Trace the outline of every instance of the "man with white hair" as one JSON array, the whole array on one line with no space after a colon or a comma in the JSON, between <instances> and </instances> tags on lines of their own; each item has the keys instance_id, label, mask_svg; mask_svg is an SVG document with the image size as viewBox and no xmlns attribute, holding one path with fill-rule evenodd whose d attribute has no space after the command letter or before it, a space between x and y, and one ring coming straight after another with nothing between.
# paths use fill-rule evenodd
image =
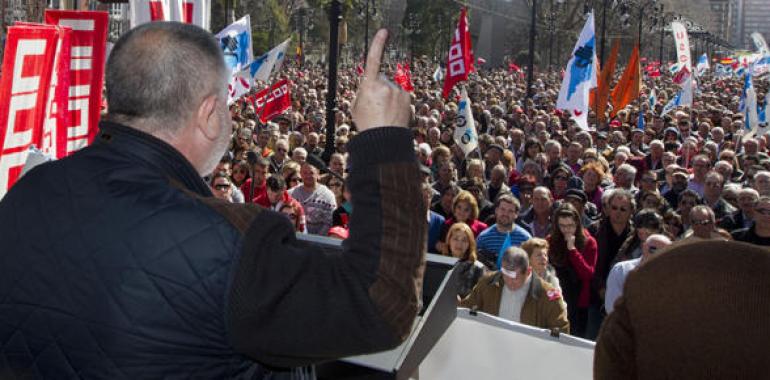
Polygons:
<instances>
[{"instance_id":1,"label":"man with white hair","mask_svg":"<svg viewBox=\"0 0 770 380\"><path fill-rule=\"evenodd\" d=\"M651 141L649 147L649 153L644 156L644 162L646 170L659 170L663 168L663 161L662 161L664 150L664 143L660 140L656 139Z\"/></svg>"},{"instance_id":2,"label":"man with white hair","mask_svg":"<svg viewBox=\"0 0 770 380\"><path fill-rule=\"evenodd\" d=\"M615 301L622 296L624 283L629 273L641 265L660 250L673 243L667 236L660 234L652 234L644 242L642 246L642 256L638 258L619 262L614 265L610 271L607 281L605 297L605 309L608 314L612 312L614 307Z\"/></svg>"},{"instance_id":3,"label":"man with white hair","mask_svg":"<svg viewBox=\"0 0 770 380\"><path fill-rule=\"evenodd\" d=\"M770 196L770 171L761 170L754 174L752 183L752 187L758 192L760 196Z\"/></svg>"},{"instance_id":4,"label":"man with white hair","mask_svg":"<svg viewBox=\"0 0 770 380\"><path fill-rule=\"evenodd\" d=\"M302 164L306 161L307 157L307 151L302 147L298 147L293 150L292 155L292 160L300 164Z\"/></svg>"},{"instance_id":5,"label":"man with white hair","mask_svg":"<svg viewBox=\"0 0 770 380\"><path fill-rule=\"evenodd\" d=\"M637 173L637 169L633 166L629 164L624 163L617 168L613 177L614 185L611 187L616 189L618 188L627 190L634 194L638 193L638 188L634 186L634 182Z\"/></svg>"}]
</instances>

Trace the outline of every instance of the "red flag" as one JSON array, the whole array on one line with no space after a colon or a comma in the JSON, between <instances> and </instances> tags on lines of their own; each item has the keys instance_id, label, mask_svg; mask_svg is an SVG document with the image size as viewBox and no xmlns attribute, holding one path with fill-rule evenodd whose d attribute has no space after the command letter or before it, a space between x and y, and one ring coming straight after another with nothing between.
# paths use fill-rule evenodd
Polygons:
<instances>
[{"instance_id":1,"label":"red flag","mask_svg":"<svg viewBox=\"0 0 770 380\"><path fill-rule=\"evenodd\" d=\"M364 73L364 69L363 64L361 64L359 63L356 68L356 71L359 76L362 76Z\"/></svg>"},{"instance_id":2,"label":"red flag","mask_svg":"<svg viewBox=\"0 0 770 380\"><path fill-rule=\"evenodd\" d=\"M42 140L35 143L42 152L56 158L61 158L66 150L66 126L69 122L68 109L69 75L71 60L71 44L72 28L64 26L54 26L57 31L57 41L53 64L53 69L48 97L45 107L46 114L42 132ZM14 26L21 26L40 27L45 24L18 22Z\"/></svg>"},{"instance_id":3,"label":"red flag","mask_svg":"<svg viewBox=\"0 0 770 380\"><path fill-rule=\"evenodd\" d=\"M259 116L261 122L265 123L275 117L282 113L291 106L291 97L289 87L289 82L286 78L274 84L270 89L265 89L254 95L253 102L256 114Z\"/></svg>"},{"instance_id":4,"label":"red flag","mask_svg":"<svg viewBox=\"0 0 770 380\"><path fill-rule=\"evenodd\" d=\"M69 77L68 105L69 121L65 131L60 132L67 140L65 152L57 152L60 157L70 154L88 145L97 134L100 111L106 54L106 45L108 22L108 12L55 10L47 9L45 13L45 23L53 25L68 26L72 28L71 67Z\"/></svg>"},{"instance_id":5,"label":"red flag","mask_svg":"<svg viewBox=\"0 0 770 380\"><path fill-rule=\"evenodd\" d=\"M43 25L31 26L12 26L8 28L2 66L2 77L0 77L0 108L0 199L17 180L26 161L29 147L34 144L40 145L46 114L46 106L51 86L58 35L56 27Z\"/></svg>"},{"instance_id":6,"label":"red flag","mask_svg":"<svg viewBox=\"0 0 770 380\"><path fill-rule=\"evenodd\" d=\"M685 66L675 74L672 80L675 84L681 85L690 77L690 73L686 66Z\"/></svg>"},{"instance_id":7,"label":"red flag","mask_svg":"<svg viewBox=\"0 0 770 380\"><path fill-rule=\"evenodd\" d=\"M482 65L486 63L486 60L484 58L480 57L476 59L478 60L477 61L479 65Z\"/></svg>"},{"instance_id":8,"label":"red flag","mask_svg":"<svg viewBox=\"0 0 770 380\"><path fill-rule=\"evenodd\" d=\"M471 40L467 22L467 12L464 7L461 11L457 27L454 33L448 55L447 71L442 94L443 98L447 98L452 89L458 82L467 80L468 74L474 70L473 65L473 58Z\"/></svg>"},{"instance_id":9,"label":"red flag","mask_svg":"<svg viewBox=\"0 0 770 380\"><path fill-rule=\"evenodd\" d=\"M412 92L414 89L411 80L409 66L407 65L402 66L401 64L397 64L396 70L394 74L394 82L396 83L407 92Z\"/></svg>"},{"instance_id":10,"label":"red flag","mask_svg":"<svg viewBox=\"0 0 770 380\"><path fill-rule=\"evenodd\" d=\"M517 65L514 63L509 63L509 72L511 73L516 72L520 72L521 70L521 68Z\"/></svg>"}]
</instances>

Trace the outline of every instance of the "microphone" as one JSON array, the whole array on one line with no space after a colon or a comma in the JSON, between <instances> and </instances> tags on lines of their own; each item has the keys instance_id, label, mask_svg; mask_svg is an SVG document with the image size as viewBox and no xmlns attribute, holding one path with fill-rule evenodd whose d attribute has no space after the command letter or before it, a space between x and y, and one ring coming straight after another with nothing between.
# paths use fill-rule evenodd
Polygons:
<instances>
[{"instance_id":1,"label":"microphone","mask_svg":"<svg viewBox=\"0 0 770 380\"><path fill-rule=\"evenodd\" d=\"M345 181L343 177L337 173L330 170L327 165L323 161L323 160L316 155L312 154L307 154L306 160L309 164L315 167L321 171L330 174L341 181Z\"/></svg>"}]
</instances>

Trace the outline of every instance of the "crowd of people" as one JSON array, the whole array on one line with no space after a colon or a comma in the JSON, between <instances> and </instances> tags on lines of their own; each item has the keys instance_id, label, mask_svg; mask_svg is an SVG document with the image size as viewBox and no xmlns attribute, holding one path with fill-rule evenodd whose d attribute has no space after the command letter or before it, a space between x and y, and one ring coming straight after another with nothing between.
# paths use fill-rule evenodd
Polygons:
<instances>
[{"instance_id":1,"label":"crowd of people","mask_svg":"<svg viewBox=\"0 0 770 380\"><path fill-rule=\"evenodd\" d=\"M431 77L437 65L424 58L413 61L411 72L413 82L411 130L424 181L423 195L427 205L428 252L457 257L461 273L458 289L459 304L537 327L554 328L594 340L603 320L622 291L626 274L665 246L703 239L734 240L770 246L770 135L752 135L743 126L744 114L739 112L743 78L717 78L709 74L699 77L693 106L678 108L662 116L664 105L681 89L666 75L654 78L645 76L639 98L619 111L609 107L604 118L589 112L590 130L581 130L567 113L554 108L562 78L558 70L536 72L532 98L527 98L525 76L503 69L478 69L463 86L467 88L478 134L479 150L466 156L453 140L459 87L446 100L441 97L442 84ZM233 134L230 149L209 180L215 196L234 202L252 202L286 214L298 232L346 239L352 210L347 184L346 142L357 133L350 111L361 76L354 65L340 70L335 125L325 126L326 73L322 67L289 65L283 73L291 79L292 108L266 124L259 123L252 105L242 99L231 106ZM326 128L334 128L334 151L324 172L314 165L326 145ZM759 100L764 98L768 82L754 78Z\"/></svg>"}]
</instances>

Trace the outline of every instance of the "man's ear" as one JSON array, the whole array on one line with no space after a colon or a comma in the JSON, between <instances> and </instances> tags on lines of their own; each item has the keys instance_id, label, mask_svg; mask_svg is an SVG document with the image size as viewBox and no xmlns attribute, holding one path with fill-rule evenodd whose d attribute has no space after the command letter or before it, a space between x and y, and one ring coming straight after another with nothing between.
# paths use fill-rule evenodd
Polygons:
<instances>
[{"instance_id":1,"label":"man's ear","mask_svg":"<svg viewBox=\"0 0 770 380\"><path fill-rule=\"evenodd\" d=\"M217 119L217 102L218 100L216 95L209 95L203 99L198 108L195 116L196 118L196 124L202 135L206 138L213 141L217 139L219 135L221 126Z\"/></svg>"}]
</instances>

